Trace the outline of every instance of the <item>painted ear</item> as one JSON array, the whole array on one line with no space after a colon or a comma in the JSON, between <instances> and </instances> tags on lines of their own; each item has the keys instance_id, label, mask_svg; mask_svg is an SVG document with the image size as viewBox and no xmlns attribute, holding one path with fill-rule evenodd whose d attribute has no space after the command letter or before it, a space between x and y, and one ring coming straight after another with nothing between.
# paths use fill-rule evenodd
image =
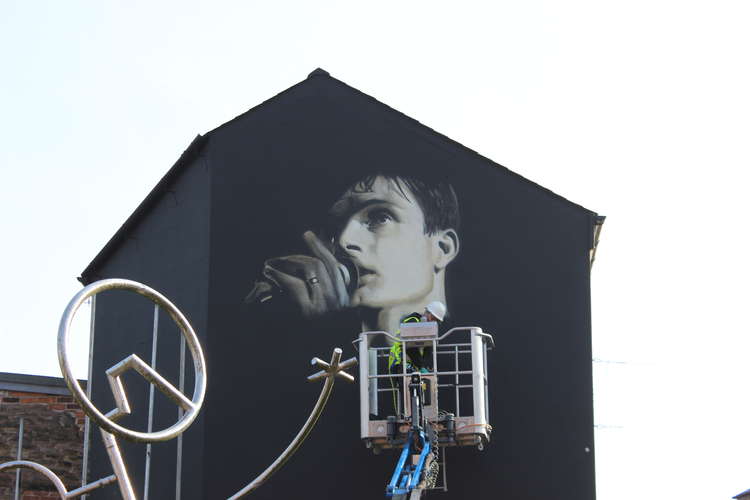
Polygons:
<instances>
[{"instance_id":1,"label":"painted ear","mask_svg":"<svg viewBox=\"0 0 750 500\"><path fill-rule=\"evenodd\" d=\"M447 229L441 231L435 235L435 241L437 248L435 263L435 272L439 271L443 269L458 255L459 249L459 239L455 230L451 229Z\"/></svg>"}]
</instances>

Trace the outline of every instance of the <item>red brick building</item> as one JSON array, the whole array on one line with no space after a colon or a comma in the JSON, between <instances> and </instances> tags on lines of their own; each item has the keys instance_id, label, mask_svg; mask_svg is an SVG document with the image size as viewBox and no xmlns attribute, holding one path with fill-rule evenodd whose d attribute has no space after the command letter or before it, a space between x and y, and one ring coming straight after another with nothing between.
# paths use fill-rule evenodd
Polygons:
<instances>
[{"instance_id":1,"label":"red brick building","mask_svg":"<svg viewBox=\"0 0 750 500\"><path fill-rule=\"evenodd\" d=\"M58 475L69 490L80 486L83 449L84 423L84 414L71 396L62 378L6 373L0 372L0 463L19 459L19 442L21 459L40 463ZM17 498L24 500L39 500L59 497L54 487L43 475L29 469L21 469L19 494ZM16 470L0 473L0 499L16 499ZM23 433L18 432L23 426Z\"/></svg>"}]
</instances>

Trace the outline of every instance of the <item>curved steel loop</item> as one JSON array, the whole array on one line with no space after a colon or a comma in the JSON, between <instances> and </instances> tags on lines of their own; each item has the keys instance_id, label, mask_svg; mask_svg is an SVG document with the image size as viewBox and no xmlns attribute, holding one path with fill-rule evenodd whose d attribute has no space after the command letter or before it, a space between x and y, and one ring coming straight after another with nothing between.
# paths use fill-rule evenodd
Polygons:
<instances>
[{"instance_id":1,"label":"curved steel loop","mask_svg":"<svg viewBox=\"0 0 750 500\"><path fill-rule=\"evenodd\" d=\"M126 279L105 279L90 284L76 294L66 308L60 321L58 333L58 357L60 368L67 385L73 396L87 415L106 431L130 441L143 442L156 442L169 440L184 432L197 416L204 400L206 388L205 359L197 337L192 327L181 311L164 296L146 285ZM147 298L166 311L178 326L192 355L195 373L195 382L192 400L188 400L183 394L136 356L132 354L108 370L107 374L118 406L106 415L100 412L87 397L74 376L67 358L68 334L74 315L86 299L101 292L113 289L120 289L133 291ZM113 422L110 418L117 418L130 412L126 396L119 375L129 369L134 369L185 410L183 416L169 428L153 432L139 432L128 429Z\"/></svg>"},{"instance_id":2,"label":"curved steel loop","mask_svg":"<svg viewBox=\"0 0 750 500\"><path fill-rule=\"evenodd\" d=\"M18 468L28 468L39 472L51 481L62 498L66 498L68 493L64 485L58 476L49 469L42 465L35 462L23 460L17 460L0 464L0 471L6 470L10 470Z\"/></svg>"},{"instance_id":3,"label":"curved steel loop","mask_svg":"<svg viewBox=\"0 0 750 500\"><path fill-rule=\"evenodd\" d=\"M61 498L64 499L74 498L90 492L98 488L112 483L118 480L114 474L83 486L74 490L68 491L67 490L59 477L49 469L36 462L22 460L18 460L0 464L0 471L6 470L10 470L18 468L28 468L36 471L42 474L52 482Z\"/></svg>"},{"instance_id":4,"label":"curved steel loop","mask_svg":"<svg viewBox=\"0 0 750 500\"><path fill-rule=\"evenodd\" d=\"M289 460L294 453L298 450L309 435L322 413L332 391L335 379L339 377L350 382L354 382L354 377L343 371L357 364L356 358L351 358L345 361L340 361L342 353L341 348L335 348L332 354L330 364L316 357L311 360L311 364L323 369L308 377L309 383L325 379L324 385L317 401L308 419L289 445L270 466L244 487L227 500L237 500L249 494L263 484Z\"/></svg>"}]
</instances>

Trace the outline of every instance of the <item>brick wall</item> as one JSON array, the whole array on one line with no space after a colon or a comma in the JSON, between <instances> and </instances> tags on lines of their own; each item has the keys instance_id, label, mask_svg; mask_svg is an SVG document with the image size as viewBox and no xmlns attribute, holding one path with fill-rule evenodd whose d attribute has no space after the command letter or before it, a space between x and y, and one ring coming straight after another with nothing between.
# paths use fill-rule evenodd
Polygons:
<instances>
[{"instance_id":1,"label":"brick wall","mask_svg":"<svg viewBox=\"0 0 750 500\"><path fill-rule=\"evenodd\" d=\"M24 418L24 428L22 452L22 459L40 463L58 475L69 490L79 487L81 483L81 474L83 443L84 415L71 396L7 390L0 390L0 463L16 460L20 416ZM42 500L59 497L50 481L42 475L29 469L22 469L22 477L21 488L24 500ZM0 473L0 499L12 499L15 485L15 471Z\"/></svg>"}]
</instances>

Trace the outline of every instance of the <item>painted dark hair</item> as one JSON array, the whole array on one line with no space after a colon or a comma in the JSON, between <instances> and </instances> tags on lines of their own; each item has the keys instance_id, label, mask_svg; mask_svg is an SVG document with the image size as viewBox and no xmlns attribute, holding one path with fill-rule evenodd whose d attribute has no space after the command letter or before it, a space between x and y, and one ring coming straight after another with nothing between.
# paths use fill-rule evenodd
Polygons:
<instances>
[{"instance_id":1,"label":"painted dark hair","mask_svg":"<svg viewBox=\"0 0 750 500\"><path fill-rule=\"evenodd\" d=\"M385 173L375 173L367 176L353 185L351 189L355 192L370 192L375 181L379 177L392 181L406 199L410 199L407 190L411 192L422 210L425 220L424 234L434 234L441 230L450 229L459 230L460 222L460 214L457 196L453 187L450 183L443 181L434 181L422 178Z\"/></svg>"}]
</instances>

